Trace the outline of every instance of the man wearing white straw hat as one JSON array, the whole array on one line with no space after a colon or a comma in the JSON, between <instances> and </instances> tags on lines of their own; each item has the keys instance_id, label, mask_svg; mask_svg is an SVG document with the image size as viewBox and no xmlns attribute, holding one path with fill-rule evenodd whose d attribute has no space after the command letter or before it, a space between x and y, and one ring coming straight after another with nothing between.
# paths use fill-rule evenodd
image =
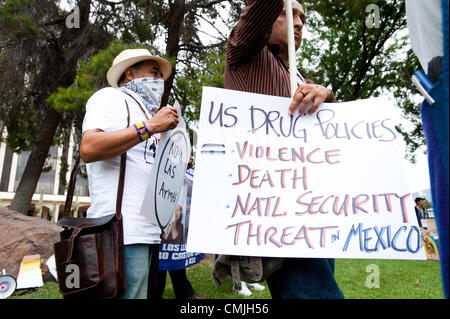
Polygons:
<instances>
[{"instance_id":1,"label":"man wearing white straw hat","mask_svg":"<svg viewBox=\"0 0 450 319\"><path fill-rule=\"evenodd\" d=\"M126 290L122 298L133 299L146 299L150 269L150 265L157 260L161 232L158 226L139 214L157 147L160 139L160 133L173 129L178 125L178 117L176 109L168 106L160 108L161 98L164 91L164 82L171 73L171 66L166 60L152 55L145 49L129 49L123 51L116 57L107 73L107 80L111 87L99 90L88 100L83 125L83 134L80 150L81 157L86 164L90 191L91 205L87 212L87 218L95 218L115 214L121 154L127 153L122 209L125 251L125 266Z\"/></svg>"},{"instance_id":2,"label":"man wearing white straw hat","mask_svg":"<svg viewBox=\"0 0 450 319\"><path fill-rule=\"evenodd\" d=\"M323 86L315 84L310 80L300 74L296 69L296 65L289 67L289 62L295 63L295 51L300 47L302 40L302 31L306 20L304 8L298 1L284 0L247 0L247 8L231 32L227 44L227 59L224 80L224 88L241 91L285 97L293 97L289 110L290 116L298 109L301 115L313 114L323 102L336 102L334 95L330 90ZM328 298L340 298L344 297L334 278L334 259L328 259L286 258L281 268L270 276L267 281L273 299ZM289 28L286 26L289 19L293 22ZM214 264L213 270L222 265ZM220 276L220 270L212 274ZM289 33L293 34L290 42Z\"/></svg>"}]
</instances>

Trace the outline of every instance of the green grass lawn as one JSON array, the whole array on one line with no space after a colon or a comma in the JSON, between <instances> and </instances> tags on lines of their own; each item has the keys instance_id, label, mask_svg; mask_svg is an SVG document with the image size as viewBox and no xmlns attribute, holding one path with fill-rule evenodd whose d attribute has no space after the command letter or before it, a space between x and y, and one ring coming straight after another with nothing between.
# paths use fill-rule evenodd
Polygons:
<instances>
[{"instance_id":1,"label":"green grass lawn","mask_svg":"<svg viewBox=\"0 0 450 319\"><path fill-rule=\"evenodd\" d=\"M379 260L337 259L335 275L338 283L347 299L439 299L444 298L442 286L439 261ZM229 276L224 284L216 289L212 282L210 272L211 268L209 263L204 262L187 269L187 275L196 292L207 293L207 299L271 299L270 293L265 282L263 283L267 288L263 291L254 291L252 297L246 297L233 293L231 280ZM61 299L57 283L47 282L44 286L32 292L19 296L22 291L16 291L11 298L18 299ZM379 270L379 287L370 288L366 287L366 279L373 271L366 272L367 265L376 265ZM163 297L167 299L174 299L175 297L170 279L167 275L167 284Z\"/></svg>"}]
</instances>

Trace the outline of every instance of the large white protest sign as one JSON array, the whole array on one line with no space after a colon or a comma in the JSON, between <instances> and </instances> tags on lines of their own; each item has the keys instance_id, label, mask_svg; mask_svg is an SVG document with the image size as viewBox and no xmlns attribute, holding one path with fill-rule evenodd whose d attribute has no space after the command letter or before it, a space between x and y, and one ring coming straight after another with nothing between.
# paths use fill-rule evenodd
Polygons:
<instances>
[{"instance_id":1,"label":"large white protest sign","mask_svg":"<svg viewBox=\"0 0 450 319\"><path fill-rule=\"evenodd\" d=\"M157 149L144 200L142 204L140 213L148 218L158 225L164 232L168 227L173 218L181 188L183 186L185 173L191 152L191 148L189 136L186 131L186 126L181 115L181 111L177 102L173 107L176 107L179 115L179 123L176 128L167 132L163 133Z\"/></svg>"},{"instance_id":2,"label":"large white protest sign","mask_svg":"<svg viewBox=\"0 0 450 319\"><path fill-rule=\"evenodd\" d=\"M286 257L380 258L395 259L426 259L409 188L402 164L403 160L401 139L396 132L397 115L388 99L379 98L336 104L323 104L315 114L288 116L288 109L291 99L204 87L196 155L196 169L191 210L190 231L187 247L188 251L236 255Z\"/></svg>"}]
</instances>

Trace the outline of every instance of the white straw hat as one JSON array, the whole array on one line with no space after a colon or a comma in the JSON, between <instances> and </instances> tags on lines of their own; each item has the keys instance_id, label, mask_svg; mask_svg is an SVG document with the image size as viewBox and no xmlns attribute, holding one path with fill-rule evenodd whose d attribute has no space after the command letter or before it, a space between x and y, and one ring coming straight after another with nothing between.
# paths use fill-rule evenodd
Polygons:
<instances>
[{"instance_id":1,"label":"white straw hat","mask_svg":"<svg viewBox=\"0 0 450 319\"><path fill-rule=\"evenodd\" d=\"M163 76L162 77L164 81L169 77L172 71L171 65L164 59L156 56L152 56L147 49L126 49L119 54L114 60L112 65L107 73L107 80L109 84L113 87L118 87L118 82L120 78L126 69L141 61L150 60L157 62L161 70Z\"/></svg>"}]
</instances>

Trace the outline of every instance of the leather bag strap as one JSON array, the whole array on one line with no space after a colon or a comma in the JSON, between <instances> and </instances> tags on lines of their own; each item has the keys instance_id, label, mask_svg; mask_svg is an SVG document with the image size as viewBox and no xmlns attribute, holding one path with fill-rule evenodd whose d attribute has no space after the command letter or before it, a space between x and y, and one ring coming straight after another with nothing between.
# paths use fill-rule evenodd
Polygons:
<instances>
[{"instance_id":1,"label":"leather bag strap","mask_svg":"<svg viewBox=\"0 0 450 319\"><path fill-rule=\"evenodd\" d=\"M121 212L122 204L123 192L125 173L127 154L126 152L121 155L120 170L119 180L118 187L118 194L116 202L116 217L120 220L122 216ZM70 181L68 186L68 190L65 203L64 210L64 216L71 216L71 211L74 192L75 189L76 177L80 160L80 155L78 154L75 164L75 166L72 172ZM126 100L125 101L127 112L127 129L130 125L130 113L128 104Z\"/></svg>"},{"instance_id":2,"label":"leather bag strap","mask_svg":"<svg viewBox=\"0 0 450 319\"><path fill-rule=\"evenodd\" d=\"M122 205L123 193L125 176L126 164L127 156L127 152L126 152L121 155L120 168L120 173L119 177L118 190L116 204L116 217L119 221L121 219L122 215L121 210L122 212ZM127 111L127 129L130 125L130 113L128 104L126 100L125 100Z\"/></svg>"},{"instance_id":3,"label":"leather bag strap","mask_svg":"<svg viewBox=\"0 0 450 319\"><path fill-rule=\"evenodd\" d=\"M83 224L78 226L79 227L75 228L71 235L69 242L69 249L65 263L66 264L70 263L72 258L73 251L75 240L75 239L78 235L83 229L84 225L85 226L89 224L87 222Z\"/></svg>"},{"instance_id":4,"label":"leather bag strap","mask_svg":"<svg viewBox=\"0 0 450 319\"><path fill-rule=\"evenodd\" d=\"M149 119L142 106L141 105L133 96L126 92L123 92L132 98L138 105L143 113L147 120Z\"/></svg>"},{"instance_id":5,"label":"leather bag strap","mask_svg":"<svg viewBox=\"0 0 450 319\"><path fill-rule=\"evenodd\" d=\"M74 167L72 170L68 187L66 199L64 207L64 216L66 217L71 216L71 210L75 188L76 179L80 161L80 155L79 152L76 158Z\"/></svg>"}]
</instances>

